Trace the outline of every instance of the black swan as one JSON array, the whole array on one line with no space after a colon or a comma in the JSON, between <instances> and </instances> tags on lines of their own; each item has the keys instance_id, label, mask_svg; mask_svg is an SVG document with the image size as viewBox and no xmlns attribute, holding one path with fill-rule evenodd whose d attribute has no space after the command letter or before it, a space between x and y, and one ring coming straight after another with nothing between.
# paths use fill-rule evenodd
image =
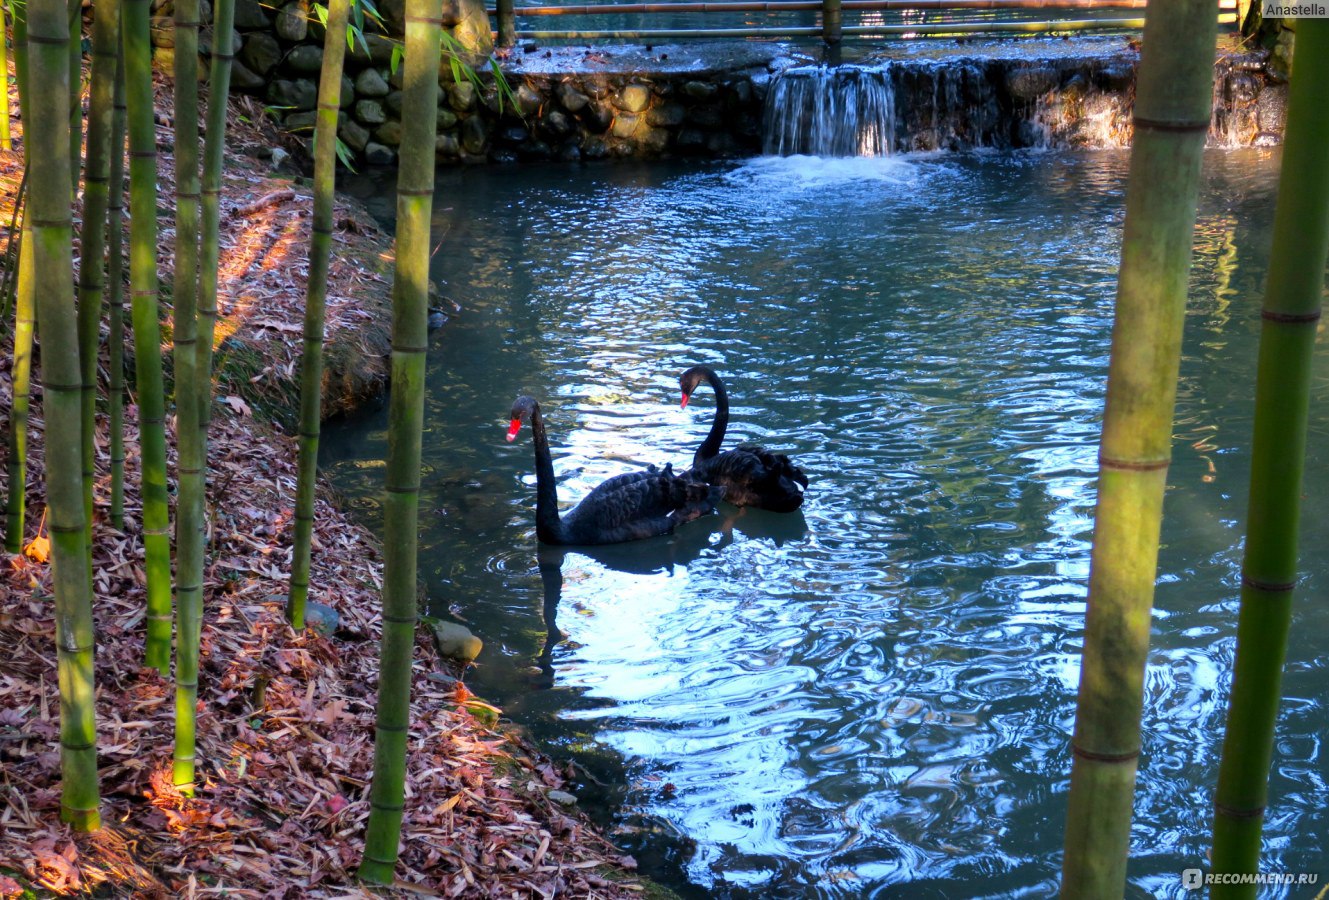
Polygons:
<instances>
[{"instance_id":1,"label":"black swan","mask_svg":"<svg viewBox=\"0 0 1329 900\"><path fill-rule=\"evenodd\" d=\"M695 453L692 469L683 476L699 478L710 484L725 487L724 500L739 506L753 506L776 512L792 512L801 506L808 480L805 474L784 455L772 453L757 445L745 444L726 452L719 452L729 421L729 407L727 391L720 377L708 366L694 366L683 373L679 380L682 393L682 407L686 407L693 392L704 379L715 391L717 408L715 420L707 437Z\"/></svg>"},{"instance_id":2,"label":"black swan","mask_svg":"<svg viewBox=\"0 0 1329 900\"><path fill-rule=\"evenodd\" d=\"M724 494L724 489L674 475L671 468L615 476L595 488L574 508L559 516L552 460L539 405L532 397L520 396L512 406L507 441L514 440L523 421L530 421L535 451L537 486L536 528L540 542L558 545L593 545L618 543L671 533L677 526L709 512Z\"/></svg>"}]
</instances>

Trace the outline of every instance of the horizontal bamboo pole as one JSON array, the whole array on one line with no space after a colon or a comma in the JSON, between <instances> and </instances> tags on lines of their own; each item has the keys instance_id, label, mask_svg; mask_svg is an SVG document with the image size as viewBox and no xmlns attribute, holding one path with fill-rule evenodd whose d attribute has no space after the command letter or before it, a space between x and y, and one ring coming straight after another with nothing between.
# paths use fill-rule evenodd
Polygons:
<instances>
[{"instance_id":1,"label":"horizontal bamboo pole","mask_svg":"<svg viewBox=\"0 0 1329 900\"><path fill-rule=\"evenodd\" d=\"M924 24L848 26L841 29L844 36L937 36L983 33L1035 34L1106 29L1138 30L1144 27L1143 18L1115 18L1109 19L997 22L933 23ZM823 29L816 27L758 27L705 29L605 30L571 31L517 31L517 40L585 40L618 39L653 41L667 39L778 37L820 37ZM1235 24L1236 14L1221 14L1216 18L1219 24Z\"/></svg>"},{"instance_id":2,"label":"horizontal bamboo pole","mask_svg":"<svg viewBox=\"0 0 1329 900\"><path fill-rule=\"evenodd\" d=\"M696 13L781 12L817 11L822 8L822 0L721 0L721 2L676 2L514 7L515 16L533 16ZM1148 0L842 0L843 10L882 11L1020 9L1145 9ZM1237 10L1237 0L1219 0L1218 9ZM489 15L497 15L497 7L487 8Z\"/></svg>"}]
</instances>

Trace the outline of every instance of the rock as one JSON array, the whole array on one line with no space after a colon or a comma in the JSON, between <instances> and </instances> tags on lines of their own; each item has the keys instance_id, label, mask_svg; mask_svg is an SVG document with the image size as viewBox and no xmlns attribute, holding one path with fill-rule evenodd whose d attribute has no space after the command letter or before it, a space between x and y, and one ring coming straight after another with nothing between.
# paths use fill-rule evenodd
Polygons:
<instances>
[{"instance_id":1,"label":"rock","mask_svg":"<svg viewBox=\"0 0 1329 900\"><path fill-rule=\"evenodd\" d=\"M354 84L354 90L357 96L372 99L386 98L390 92L390 88L385 78L375 68L365 68L356 78Z\"/></svg>"},{"instance_id":2,"label":"rock","mask_svg":"<svg viewBox=\"0 0 1329 900\"><path fill-rule=\"evenodd\" d=\"M377 0L377 8L389 32L398 35L404 34L405 16L405 0Z\"/></svg>"},{"instance_id":3,"label":"rock","mask_svg":"<svg viewBox=\"0 0 1329 900\"><path fill-rule=\"evenodd\" d=\"M401 114L403 93L400 91L391 91L384 100L384 106L388 113L399 118Z\"/></svg>"},{"instance_id":4,"label":"rock","mask_svg":"<svg viewBox=\"0 0 1329 900\"><path fill-rule=\"evenodd\" d=\"M360 123L371 127L383 124L387 120L382 106L377 100L367 99L365 100L357 100L354 105L353 115Z\"/></svg>"},{"instance_id":5,"label":"rock","mask_svg":"<svg viewBox=\"0 0 1329 900\"><path fill-rule=\"evenodd\" d=\"M258 0L235 0L234 9L234 26L239 29L247 30L266 29L270 27L272 23L271 15Z\"/></svg>"},{"instance_id":6,"label":"rock","mask_svg":"<svg viewBox=\"0 0 1329 900\"><path fill-rule=\"evenodd\" d=\"M431 308L428 312L428 316L427 325L430 332L435 331L443 327L448 322L448 317L441 309Z\"/></svg>"},{"instance_id":7,"label":"rock","mask_svg":"<svg viewBox=\"0 0 1329 900\"><path fill-rule=\"evenodd\" d=\"M322 66L323 52L322 48L314 44L300 44L292 49L286 57L284 64L286 68L298 74L309 75L320 73Z\"/></svg>"},{"instance_id":8,"label":"rock","mask_svg":"<svg viewBox=\"0 0 1329 900\"><path fill-rule=\"evenodd\" d=\"M436 649L441 657L470 663L477 658L483 647L483 642L464 626L426 616L422 618L432 635Z\"/></svg>"},{"instance_id":9,"label":"rock","mask_svg":"<svg viewBox=\"0 0 1329 900\"><path fill-rule=\"evenodd\" d=\"M366 145L363 152L367 163L376 166L390 166L395 162L397 154L392 148L376 142L370 141Z\"/></svg>"},{"instance_id":10,"label":"rock","mask_svg":"<svg viewBox=\"0 0 1329 900\"><path fill-rule=\"evenodd\" d=\"M614 120L614 111L607 103L592 103L583 110L581 119L586 128L593 133L602 133L607 130Z\"/></svg>"},{"instance_id":11,"label":"rock","mask_svg":"<svg viewBox=\"0 0 1329 900\"><path fill-rule=\"evenodd\" d=\"M273 169L279 169L282 165L291 155L281 147L274 147L270 149L269 157Z\"/></svg>"},{"instance_id":12,"label":"rock","mask_svg":"<svg viewBox=\"0 0 1329 900\"><path fill-rule=\"evenodd\" d=\"M688 113L688 121L695 126L710 129L720 128L724 121L724 115L722 109L717 105L693 107Z\"/></svg>"},{"instance_id":13,"label":"rock","mask_svg":"<svg viewBox=\"0 0 1329 900\"><path fill-rule=\"evenodd\" d=\"M708 100L715 96L718 90L716 85L708 82L696 81L688 81L683 87L683 92L693 99L703 101Z\"/></svg>"},{"instance_id":14,"label":"rock","mask_svg":"<svg viewBox=\"0 0 1329 900\"><path fill-rule=\"evenodd\" d=\"M638 113L644 111L650 103L650 90L646 85L638 84L629 84L620 91L616 99L616 104L619 108L631 113Z\"/></svg>"},{"instance_id":15,"label":"rock","mask_svg":"<svg viewBox=\"0 0 1329 900\"><path fill-rule=\"evenodd\" d=\"M199 51L202 56L211 57L213 50L213 29L210 27L200 31L199 40ZM233 29L231 48L232 52L241 47L243 43L243 36L237 31Z\"/></svg>"},{"instance_id":16,"label":"rock","mask_svg":"<svg viewBox=\"0 0 1329 900\"><path fill-rule=\"evenodd\" d=\"M555 137L562 137L568 135L573 130L574 126L572 121L567 114L556 109L547 111L540 123L545 132Z\"/></svg>"},{"instance_id":17,"label":"rock","mask_svg":"<svg viewBox=\"0 0 1329 900\"><path fill-rule=\"evenodd\" d=\"M256 91L265 87L267 83L266 79L252 72L247 66L237 59L232 61L230 87L234 90L249 92Z\"/></svg>"},{"instance_id":18,"label":"rock","mask_svg":"<svg viewBox=\"0 0 1329 900\"><path fill-rule=\"evenodd\" d=\"M395 43L388 38L376 33L364 34L363 44L358 37L355 41L353 47L348 48L346 59L347 66L358 69L368 65L385 68L391 65Z\"/></svg>"},{"instance_id":19,"label":"rock","mask_svg":"<svg viewBox=\"0 0 1329 900\"><path fill-rule=\"evenodd\" d=\"M461 146L470 154L478 155L484 152L488 141L488 136L485 124L479 116L473 116L464 120L461 125Z\"/></svg>"},{"instance_id":20,"label":"rock","mask_svg":"<svg viewBox=\"0 0 1329 900\"><path fill-rule=\"evenodd\" d=\"M440 108L437 112L437 117L436 127L438 131L443 131L455 127L458 121L458 116L448 108Z\"/></svg>"},{"instance_id":21,"label":"rock","mask_svg":"<svg viewBox=\"0 0 1329 900\"><path fill-rule=\"evenodd\" d=\"M293 80L279 79L269 83L266 98L269 103L275 106L298 110L313 110L317 104L317 85L310 79L297 79Z\"/></svg>"},{"instance_id":22,"label":"rock","mask_svg":"<svg viewBox=\"0 0 1329 900\"><path fill-rule=\"evenodd\" d=\"M312 134L317 120L317 114L316 110L294 112L285 117L283 124L286 130L293 133Z\"/></svg>"},{"instance_id":23,"label":"rock","mask_svg":"<svg viewBox=\"0 0 1329 900\"><path fill-rule=\"evenodd\" d=\"M152 49L152 55L153 67L159 70L169 72L173 72L174 68L174 48L157 47Z\"/></svg>"},{"instance_id":24,"label":"rock","mask_svg":"<svg viewBox=\"0 0 1329 900\"><path fill-rule=\"evenodd\" d=\"M473 108L476 101L476 90L474 85L469 82L458 82L448 87L448 102L452 109L458 112L464 112Z\"/></svg>"},{"instance_id":25,"label":"rock","mask_svg":"<svg viewBox=\"0 0 1329 900\"><path fill-rule=\"evenodd\" d=\"M265 32L256 31L247 36L238 58L250 71L259 76L267 76L282 59L282 50L276 38Z\"/></svg>"},{"instance_id":26,"label":"rock","mask_svg":"<svg viewBox=\"0 0 1329 900\"><path fill-rule=\"evenodd\" d=\"M703 132L690 128L686 128L679 132L675 145L676 149L685 152L700 152L706 145L706 136Z\"/></svg>"},{"instance_id":27,"label":"rock","mask_svg":"<svg viewBox=\"0 0 1329 900\"><path fill-rule=\"evenodd\" d=\"M456 159L460 154L461 150L459 142L456 136L451 134L441 134L436 137L435 151L436 149L436 157L448 160Z\"/></svg>"},{"instance_id":28,"label":"rock","mask_svg":"<svg viewBox=\"0 0 1329 900\"><path fill-rule=\"evenodd\" d=\"M753 99L753 90L752 83L745 79L734 82L730 87L731 97L739 105L745 106L751 103Z\"/></svg>"},{"instance_id":29,"label":"rock","mask_svg":"<svg viewBox=\"0 0 1329 900\"><path fill-rule=\"evenodd\" d=\"M402 125L400 121L396 120L388 120L374 132L374 139L380 143L390 147L396 147L400 145L402 138Z\"/></svg>"},{"instance_id":30,"label":"rock","mask_svg":"<svg viewBox=\"0 0 1329 900\"><path fill-rule=\"evenodd\" d=\"M169 16L153 16L150 20L150 39L153 47L168 49L174 48L174 39L175 35L173 18Z\"/></svg>"},{"instance_id":31,"label":"rock","mask_svg":"<svg viewBox=\"0 0 1329 900\"><path fill-rule=\"evenodd\" d=\"M636 130L641 120L639 116L630 114L626 114L618 116L614 119L611 132L614 137L629 139Z\"/></svg>"},{"instance_id":32,"label":"rock","mask_svg":"<svg viewBox=\"0 0 1329 900\"><path fill-rule=\"evenodd\" d=\"M686 110L681 104L673 102L667 102L650 110L647 116L647 123L653 126L674 127L681 125L685 118Z\"/></svg>"},{"instance_id":33,"label":"rock","mask_svg":"<svg viewBox=\"0 0 1329 900\"><path fill-rule=\"evenodd\" d=\"M559 790L551 790L546 794L550 800L564 806L575 806L578 801L576 796L570 793Z\"/></svg>"},{"instance_id":34,"label":"rock","mask_svg":"<svg viewBox=\"0 0 1329 900\"><path fill-rule=\"evenodd\" d=\"M670 133L663 129L647 129L644 134L639 134L638 138L646 151L655 154L663 153L667 148L669 141Z\"/></svg>"},{"instance_id":35,"label":"rock","mask_svg":"<svg viewBox=\"0 0 1329 900\"><path fill-rule=\"evenodd\" d=\"M342 109L348 109L355 101L355 94L353 82L347 75L343 74L340 81L339 106Z\"/></svg>"},{"instance_id":36,"label":"rock","mask_svg":"<svg viewBox=\"0 0 1329 900\"><path fill-rule=\"evenodd\" d=\"M1026 103L1031 102L1056 87L1059 81L1057 73L1046 67L1013 69L1007 73L1006 80L1007 90L1015 100Z\"/></svg>"},{"instance_id":37,"label":"rock","mask_svg":"<svg viewBox=\"0 0 1329 900\"><path fill-rule=\"evenodd\" d=\"M582 157L582 151L575 139L565 142L558 152L558 159L565 162L574 162L579 161Z\"/></svg>"},{"instance_id":38,"label":"rock","mask_svg":"<svg viewBox=\"0 0 1329 900\"><path fill-rule=\"evenodd\" d=\"M340 617L336 610L324 604L306 600L305 611L305 621L308 628L325 637L332 636L338 629L340 622Z\"/></svg>"},{"instance_id":39,"label":"rock","mask_svg":"<svg viewBox=\"0 0 1329 900\"><path fill-rule=\"evenodd\" d=\"M291 2L282 7L277 16L274 28L278 36L285 40L295 43L303 42L308 35L308 9L299 2Z\"/></svg>"},{"instance_id":40,"label":"rock","mask_svg":"<svg viewBox=\"0 0 1329 900\"><path fill-rule=\"evenodd\" d=\"M543 103L542 96L526 84L521 84L516 91L516 104L522 116L530 116L536 113Z\"/></svg>"},{"instance_id":41,"label":"rock","mask_svg":"<svg viewBox=\"0 0 1329 900\"><path fill-rule=\"evenodd\" d=\"M349 147L358 153L363 152L369 141L369 133L362 125L352 120L348 119L339 125L338 134L342 141Z\"/></svg>"},{"instance_id":42,"label":"rock","mask_svg":"<svg viewBox=\"0 0 1329 900\"><path fill-rule=\"evenodd\" d=\"M526 141L529 136L529 132L525 126L519 123L510 122L502 126L498 131L496 135L496 139L505 144L518 145Z\"/></svg>"},{"instance_id":43,"label":"rock","mask_svg":"<svg viewBox=\"0 0 1329 900\"><path fill-rule=\"evenodd\" d=\"M586 95L575 89L571 83L563 82L558 86L556 93L560 103L569 112L576 113L588 105L589 99Z\"/></svg>"},{"instance_id":44,"label":"rock","mask_svg":"<svg viewBox=\"0 0 1329 900\"><path fill-rule=\"evenodd\" d=\"M591 137L586 140L580 149L581 155L584 159L592 160L605 159L609 154L609 149L605 139L598 137Z\"/></svg>"}]
</instances>

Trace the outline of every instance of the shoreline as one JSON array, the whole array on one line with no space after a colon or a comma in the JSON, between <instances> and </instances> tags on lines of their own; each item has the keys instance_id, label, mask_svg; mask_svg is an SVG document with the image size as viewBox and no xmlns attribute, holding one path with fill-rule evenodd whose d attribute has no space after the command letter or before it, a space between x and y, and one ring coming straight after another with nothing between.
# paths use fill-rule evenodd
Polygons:
<instances>
[{"instance_id":1,"label":"shoreline","mask_svg":"<svg viewBox=\"0 0 1329 900\"><path fill-rule=\"evenodd\" d=\"M233 97L224 188L218 364L209 464L210 524L202 647L198 746L202 787L196 799L180 798L169 777L175 685L142 665L143 586L141 536L136 522L124 533L107 523L108 465L105 416L99 414L94 569L99 763L105 828L80 836L58 821L59 764L49 564L14 556L0 585L0 736L0 898L35 890L60 894L113 889L116 896L176 896L223 892L233 897L370 895L353 877L362 847L371 766L381 565L376 538L332 503L324 484L317 503L311 598L336 608L341 622L330 635L292 632L283 617L297 446L278 426L298 401L297 376L311 193L299 180L270 175L241 148L278 145L282 138L238 121L252 101ZM580 812L559 804L564 778L549 759L514 734L489 729L492 708L476 700L420 634L416 635L407 811L397 888L377 895L509 896L512 892L613 897L669 895L632 874L636 863L613 847ZM391 241L352 201L340 196L329 292L324 418L377 395L384 383ZM38 532L43 423L40 402L33 403L29 441L29 542ZM136 409L127 405L126 509L131 520L138 514ZM159 125L159 194L168 210L173 187L170 128ZM0 349L0 425L8 429L12 335ZM163 220L159 275L167 288L173 222ZM5 153L7 172L21 166L21 156ZM169 82L157 79L158 102Z\"/></svg>"}]
</instances>

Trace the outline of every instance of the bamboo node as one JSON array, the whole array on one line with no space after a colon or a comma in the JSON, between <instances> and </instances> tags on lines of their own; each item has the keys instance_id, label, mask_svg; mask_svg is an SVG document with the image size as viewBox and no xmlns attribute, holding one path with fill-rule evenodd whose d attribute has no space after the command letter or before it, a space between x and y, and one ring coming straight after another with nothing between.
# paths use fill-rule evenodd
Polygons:
<instances>
[{"instance_id":1,"label":"bamboo node","mask_svg":"<svg viewBox=\"0 0 1329 900\"><path fill-rule=\"evenodd\" d=\"M1118 763L1133 762L1138 759L1140 753L1138 749L1122 753L1102 753L1085 749L1073 743L1072 749L1075 756L1092 761L1107 763Z\"/></svg>"},{"instance_id":2,"label":"bamboo node","mask_svg":"<svg viewBox=\"0 0 1329 900\"><path fill-rule=\"evenodd\" d=\"M1216 802L1214 807L1217 815L1225 817L1243 820L1262 819L1266 808L1262 805L1257 807L1246 808L1240 809Z\"/></svg>"},{"instance_id":3,"label":"bamboo node","mask_svg":"<svg viewBox=\"0 0 1329 900\"><path fill-rule=\"evenodd\" d=\"M1243 573L1242 580L1243 586L1270 593L1287 593L1295 590L1297 580L1286 582L1268 582L1257 579Z\"/></svg>"},{"instance_id":4,"label":"bamboo node","mask_svg":"<svg viewBox=\"0 0 1329 900\"><path fill-rule=\"evenodd\" d=\"M1170 464L1170 457L1150 460L1123 460L1106 456L1100 453L1098 462L1101 468L1131 471L1154 471L1168 468Z\"/></svg>"},{"instance_id":5,"label":"bamboo node","mask_svg":"<svg viewBox=\"0 0 1329 900\"><path fill-rule=\"evenodd\" d=\"M1318 321L1321 317L1321 311L1318 307L1315 311L1306 313L1288 313L1265 309L1261 313L1261 318L1266 321L1289 324L1305 324Z\"/></svg>"},{"instance_id":6,"label":"bamboo node","mask_svg":"<svg viewBox=\"0 0 1329 900\"><path fill-rule=\"evenodd\" d=\"M1155 131L1188 133L1201 132L1207 132L1211 126L1209 120L1174 121L1151 119L1146 117L1136 116L1132 119L1134 126L1137 130L1142 128Z\"/></svg>"}]
</instances>

